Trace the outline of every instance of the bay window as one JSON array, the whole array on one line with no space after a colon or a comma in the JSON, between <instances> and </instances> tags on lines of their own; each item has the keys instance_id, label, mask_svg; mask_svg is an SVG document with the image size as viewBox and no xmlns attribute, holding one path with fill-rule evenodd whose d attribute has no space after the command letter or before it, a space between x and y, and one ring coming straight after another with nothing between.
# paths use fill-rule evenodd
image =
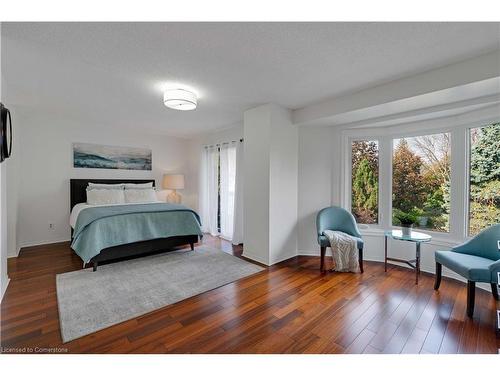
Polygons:
<instances>
[{"instance_id":1,"label":"bay window","mask_svg":"<svg viewBox=\"0 0 500 375\"><path fill-rule=\"evenodd\" d=\"M342 189L343 204L350 209L358 223L367 225L375 231L401 225L398 218L410 213L418 230L433 231L436 236L443 239L458 240L475 235L489 226L500 223L500 125L499 121L479 122L469 126L465 121L455 126L447 125L442 121L437 120L433 123L421 125L418 130L408 124L384 129L351 129L343 131L344 146L350 147L344 170L347 182Z\"/></svg>"}]
</instances>

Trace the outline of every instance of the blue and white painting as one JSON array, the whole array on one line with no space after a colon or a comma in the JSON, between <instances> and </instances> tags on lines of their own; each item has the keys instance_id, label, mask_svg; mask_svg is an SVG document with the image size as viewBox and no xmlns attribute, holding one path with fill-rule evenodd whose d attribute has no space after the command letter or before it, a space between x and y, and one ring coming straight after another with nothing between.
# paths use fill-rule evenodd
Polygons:
<instances>
[{"instance_id":1,"label":"blue and white painting","mask_svg":"<svg viewBox=\"0 0 500 375\"><path fill-rule=\"evenodd\" d=\"M81 143L73 143L73 159L75 168L93 168L114 169L137 170L152 170L152 151L148 149L100 145Z\"/></svg>"}]
</instances>

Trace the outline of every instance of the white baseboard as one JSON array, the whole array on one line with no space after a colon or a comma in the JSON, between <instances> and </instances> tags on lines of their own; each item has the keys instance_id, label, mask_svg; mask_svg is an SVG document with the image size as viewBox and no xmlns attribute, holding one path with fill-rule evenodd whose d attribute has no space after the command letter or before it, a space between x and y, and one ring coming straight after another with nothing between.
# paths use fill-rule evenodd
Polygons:
<instances>
[{"instance_id":1,"label":"white baseboard","mask_svg":"<svg viewBox=\"0 0 500 375\"><path fill-rule=\"evenodd\" d=\"M291 255L285 255L282 257L272 260L267 261L261 258L261 257L243 249L243 251L242 256L260 263L267 266L271 266L295 257L297 256L297 254Z\"/></svg>"},{"instance_id":2,"label":"white baseboard","mask_svg":"<svg viewBox=\"0 0 500 375\"><path fill-rule=\"evenodd\" d=\"M313 250L312 249L308 250L298 250L297 253L298 256L320 256L320 251L319 246L318 244L318 248Z\"/></svg>"},{"instance_id":3,"label":"white baseboard","mask_svg":"<svg viewBox=\"0 0 500 375\"><path fill-rule=\"evenodd\" d=\"M17 249L17 254L13 255L12 253L8 254L8 258L10 258L17 257L22 249L26 247L31 247L44 245L61 243L63 242L67 242L71 241L71 239L65 238L61 239L58 239L46 241L29 242L25 243L19 245Z\"/></svg>"},{"instance_id":4,"label":"white baseboard","mask_svg":"<svg viewBox=\"0 0 500 375\"><path fill-rule=\"evenodd\" d=\"M43 245L54 244L71 241L71 239L69 238L59 238L61 239L56 239L44 241L27 242L22 244L20 244L20 248L39 246Z\"/></svg>"},{"instance_id":5,"label":"white baseboard","mask_svg":"<svg viewBox=\"0 0 500 375\"><path fill-rule=\"evenodd\" d=\"M295 255L285 255L282 257L274 260L270 262L271 264L269 265L273 265L287 260L293 258L297 256L297 254L293 254Z\"/></svg>"},{"instance_id":6,"label":"white baseboard","mask_svg":"<svg viewBox=\"0 0 500 375\"><path fill-rule=\"evenodd\" d=\"M13 254L10 252L8 252L7 257L8 258L13 258L18 256L21 249L19 246L18 246L15 251L15 254Z\"/></svg>"},{"instance_id":7,"label":"white baseboard","mask_svg":"<svg viewBox=\"0 0 500 375\"><path fill-rule=\"evenodd\" d=\"M259 256L248 251L244 251L246 250L244 248L243 251L242 256L251 260L255 261L264 265L269 266L267 260L263 259Z\"/></svg>"},{"instance_id":8,"label":"white baseboard","mask_svg":"<svg viewBox=\"0 0 500 375\"><path fill-rule=\"evenodd\" d=\"M10 282L10 278L7 278L5 285L2 289L0 295L0 304L1 302L2 301L8 286Z\"/></svg>"}]
</instances>

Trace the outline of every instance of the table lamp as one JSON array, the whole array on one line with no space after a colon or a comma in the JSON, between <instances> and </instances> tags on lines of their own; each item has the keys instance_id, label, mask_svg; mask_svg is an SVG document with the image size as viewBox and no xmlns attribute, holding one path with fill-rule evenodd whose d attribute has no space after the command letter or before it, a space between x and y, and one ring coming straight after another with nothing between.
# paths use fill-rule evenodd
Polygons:
<instances>
[{"instance_id":1,"label":"table lamp","mask_svg":"<svg viewBox=\"0 0 500 375\"><path fill-rule=\"evenodd\" d=\"M181 203L181 195L177 193L177 190L184 189L184 174L165 174L163 177L162 187L165 189L172 190L172 191L167 197L167 203Z\"/></svg>"}]
</instances>

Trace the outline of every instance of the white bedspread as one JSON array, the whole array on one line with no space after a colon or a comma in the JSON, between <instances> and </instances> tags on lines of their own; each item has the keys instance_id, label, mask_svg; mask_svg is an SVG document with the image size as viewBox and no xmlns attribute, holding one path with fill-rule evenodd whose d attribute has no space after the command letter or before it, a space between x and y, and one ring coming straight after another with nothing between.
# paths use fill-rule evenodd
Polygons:
<instances>
[{"instance_id":1,"label":"white bedspread","mask_svg":"<svg viewBox=\"0 0 500 375\"><path fill-rule=\"evenodd\" d=\"M329 239L332 251L332 254L335 264L334 270L340 272L360 272L359 261L356 238L340 231L325 230L324 235Z\"/></svg>"}]
</instances>

